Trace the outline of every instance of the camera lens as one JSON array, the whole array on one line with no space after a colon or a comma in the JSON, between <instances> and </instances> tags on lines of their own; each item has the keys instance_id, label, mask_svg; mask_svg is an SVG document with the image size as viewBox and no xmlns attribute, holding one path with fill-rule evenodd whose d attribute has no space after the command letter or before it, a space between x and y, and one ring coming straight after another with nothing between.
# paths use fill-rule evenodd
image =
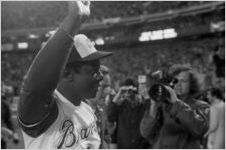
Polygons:
<instances>
[{"instance_id":1,"label":"camera lens","mask_svg":"<svg viewBox=\"0 0 226 150\"><path fill-rule=\"evenodd\" d=\"M164 101L165 101L166 98L169 98L169 92L165 89L164 85L160 84L156 84L152 86L149 91L149 95L153 100L157 102Z\"/></svg>"}]
</instances>

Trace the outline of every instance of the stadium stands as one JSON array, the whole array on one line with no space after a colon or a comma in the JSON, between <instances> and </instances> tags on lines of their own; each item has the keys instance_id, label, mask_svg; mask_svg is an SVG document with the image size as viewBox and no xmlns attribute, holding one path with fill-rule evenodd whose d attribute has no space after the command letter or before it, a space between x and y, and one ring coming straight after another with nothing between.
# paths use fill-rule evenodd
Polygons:
<instances>
[{"instance_id":1,"label":"stadium stands","mask_svg":"<svg viewBox=\"0 0 226 150\"><path fill-rule=\"evenodd\" d=\"M211 52L214 48L218 42L218 38L203 38L205 39L193 40L191 39L167 41L163 42L154 42L156 43L138 45L127 47L122 47L119 49L114 47L107 50L115 51L115 54L109 59L103 60L103 63L111 68L111 73L113 77L113 81L118 81L123 80L127 76L131 76L135 78L140 74L144 74L147 68L152 72L162 68L167 67L171 64L176 63L188 63L195 67L198 73L211 73L213 70L213 66L211 66L209 60L209 56ZM34 57L35 53L22 53L24 54L16 53L2 53L2 80L7 84L19 88L21 84L23 77L28 69Z\"/></svg>"},{"instance_id":2,"label":"stadium stands","mask_svg":"<svg viewBox=\"0 0 226 150\"><path fill-rule=\"evenodd\" d=\"M213 12L208 12L203 14L197 15L182 16L170 19L170 18L154 22L135 25L115 26L105 29L94 31L84 31L90 38L94 40L99 36L108 39L114 38L120 42L121 47L115 47L114 44L107 47L110 50L115 51L115 55L110 60L104 60L104 63L112 68L112 74L115 81L122 79L126 76L130 75L134 77L145 72L144 68L148 68L152 71L154 71L158 68L165 67L171 63L189 63L195 66L198 70L198 72L207 72L212 69L207 61L209 54L218 43L218 37L212 38L205 36L205 38L197 37L199 32L203 34L210 34L210 23L224 20L224 8ZM2 2L2 31L18 29L41 28L42 27L57 27L67 13L67 2ZM110 18L120 17L123 18L133 17L143 15L160 13L178 9L187 9L192 10L192 6L202 6L202 5L210 2L197 1L185 2L159 2L155 1L151 2L116 2L113 1L109 2L93 2L91 6L92 14L90 21L90 23L100 22ZM2 79L7 84L19 89L23 78L34 56L34 51L27 53L20 53L19 51L16 53L2 53ZM177 40L169 41L165 41L151 42L147 44L133 42L141 32L151 30L165 29L170 27L176 29L181 38L181 33L187 36L194 36L198 39L192 40L178 38ZM38 40L28 47L29 50L35 50L35 53L41 47L40 43L46 41L48 37L45 34L40 37L41 42ZM12 40L12 37L4 37L1 42L6 43ZM26 39L26 37L17 37L14 41ZM200 32L205 28L209 32ZM129 48L129 46L132 42L133 44ZM127 44L129 45L122 45L122 43ZM121 59L118 61L119 55Z\"/></svg>"},{"instance_id":3,"label":"stadium stands","mask_svg":"<svg viewBox=\"0 0 226 150\"><path fill-rule=\"evenodd\" d=\"M2 30L32 28L43 27L47 27L58 26L66 14L67 12L67 2L39 2L35 1L33 2L2 2L2 19L4 20L4 24L2 24ZM109 2L93 2L91 6L92 14L90 21L91 23L101 21L108 18L112 18L119 17L124 18L134 16L164 12L180 8L186 8L190 6L195 6L200 5L206 3L210 3L208 2L198 1L194 1L162 2L155 1L151 2L145 1L141 2L135 1L130 2L126 1L116 2L113 1Z\"/></svg>"}]
</instances>

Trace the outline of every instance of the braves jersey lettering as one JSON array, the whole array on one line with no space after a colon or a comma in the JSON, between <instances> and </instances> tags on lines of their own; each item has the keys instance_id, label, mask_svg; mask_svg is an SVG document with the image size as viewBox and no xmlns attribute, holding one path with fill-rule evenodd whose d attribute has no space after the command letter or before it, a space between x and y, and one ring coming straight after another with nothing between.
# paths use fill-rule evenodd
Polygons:
<instances>
[{"instance_id":1,"label":"braves jersey lettering","mask_svg":"<svg viewBox=\"0 0 226 150\"><path fill-rule=\"evenodd\" d=\"M74 125L73 124L70 120L66 120L66 122L65 120L62 126L63 135L62 139L60 143L57 147L59 149L61 149L64 144L66 145L64 146L68 148L72 147L73 144L74 146L76 139L76 137L74 133L73 134L74 129ZM67 143L68 140L68 145Z\"/></svg>"},{"instance_id":2,"label":"braves jersey lettering","mask_svg":"<svg viewBox=\"0 0 226 150\"><path fill-rule=\"evenodd\" d=\"M81 102L80 106L75 106L56 90L55 89L54 96L56 97L58 109L59 109L59 113L57 118L55 122L49 127L47 131L36 138L31 137L24 132L22 132L24 137L25 144L25 148L34 148L55 149L70 148L70 149L74 148L83 149L81 148L88 149L86 148L98 149L100 144L100 138L97 131L96 122L96 118L92 109L87 103Z\"/></svg>"},{"instance_id":3,"label":"braves jersey lettering","mask_svg":"<svg viewBox=\"0 0 226 150\"><path fill-rule=\"evenodd\" d=\"M56 148L59 149L61 149L63 147L69 148L73 146L75 143L77 146L81 139L82 140L83 140L87 138L91 135L93 135L93 133L97 131L96 128L95 122L91 124L92 125L87 128L81 129L80 134L78 134L78 133L75 129L73 122L69 120L65 120L62 125L61 129L60 129L62 133L62 139L61 137L60 142Z\"/></svg>"}]
</instances>

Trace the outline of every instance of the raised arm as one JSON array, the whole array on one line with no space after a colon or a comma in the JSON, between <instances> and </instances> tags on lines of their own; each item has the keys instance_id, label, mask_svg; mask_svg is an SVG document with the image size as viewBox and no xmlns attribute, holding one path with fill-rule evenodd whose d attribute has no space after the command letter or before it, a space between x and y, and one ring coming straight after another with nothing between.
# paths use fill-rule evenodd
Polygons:
<instances>
[{"instance_id":1,"label":"raised arm","mask_svg":"<svg viewBox=\"0 0 226 150\"><path fill-rule=\"evenodd\" d=\"M77 33L85 19L89 16L90 12L89 6L90 2L73 1L69 2L69 12L62 24L53 36L49 39L47 43L39 52L32 63L26 75L22 86L20 98L18 115L19 121L22 125L26 126L31 126L36 125L40 123L50 116L53 116L47 120L53 120L57 117L58 111L56 104L52 97L52 94L57 85L64 67L70 54L72 48L74 35Z\"/></svg>"}]
</instances>

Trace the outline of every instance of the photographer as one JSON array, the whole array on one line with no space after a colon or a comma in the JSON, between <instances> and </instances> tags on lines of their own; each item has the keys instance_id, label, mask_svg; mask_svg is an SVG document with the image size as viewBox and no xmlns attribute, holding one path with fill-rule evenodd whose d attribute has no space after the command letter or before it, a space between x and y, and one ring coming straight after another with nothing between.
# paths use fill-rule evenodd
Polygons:
<instances>
[{"instance_id":1,"label":"photographer","mask_svg":"<svg viewBox=\"0 0 226 150\"><path fill-rule=\"evenodd\" d=\"M114 98L112 102L110 102L108 109L108 118L109 122L117 122L117 130L116 128L117 134L117 148L122 149L126 149L147 148L148 143L145 140L141 135L139 129L140 122L145 110L145 108L147 105L147 99L146 101L138 95L136 86L133 80L131 79L126 79L122 86Z\"/></svg>"},{"instance_id":2,"label":"photographer","mask_svg":"<svg viewBox=\"0 0 226 150\"><path fill-rule=\"evenodd\" d=\"M158 88L156 92L160 92L167 91L168 95L164 94L162 98L154 97L153 88L151 88L149 92L150 96L153 100L151 102L150 108L144 116L142 120L140 128L142 136L149 140L149 142L152 146L152 148L159 149L167 149L190 148L188 149L202 148L201 143L204 134L208 128L208 114L209 106L205 102L194 99L192 97L198 90L198 86L197 81L194 76L189 67L179 65L175 65L169 69L168 73L170 76L164 81L168 80L168 84L164 83L162 84L163 88ZM174 86L174 90L170 88ZM168 79L171 75L171 80Z\"/></svg>"}]
</instances>

